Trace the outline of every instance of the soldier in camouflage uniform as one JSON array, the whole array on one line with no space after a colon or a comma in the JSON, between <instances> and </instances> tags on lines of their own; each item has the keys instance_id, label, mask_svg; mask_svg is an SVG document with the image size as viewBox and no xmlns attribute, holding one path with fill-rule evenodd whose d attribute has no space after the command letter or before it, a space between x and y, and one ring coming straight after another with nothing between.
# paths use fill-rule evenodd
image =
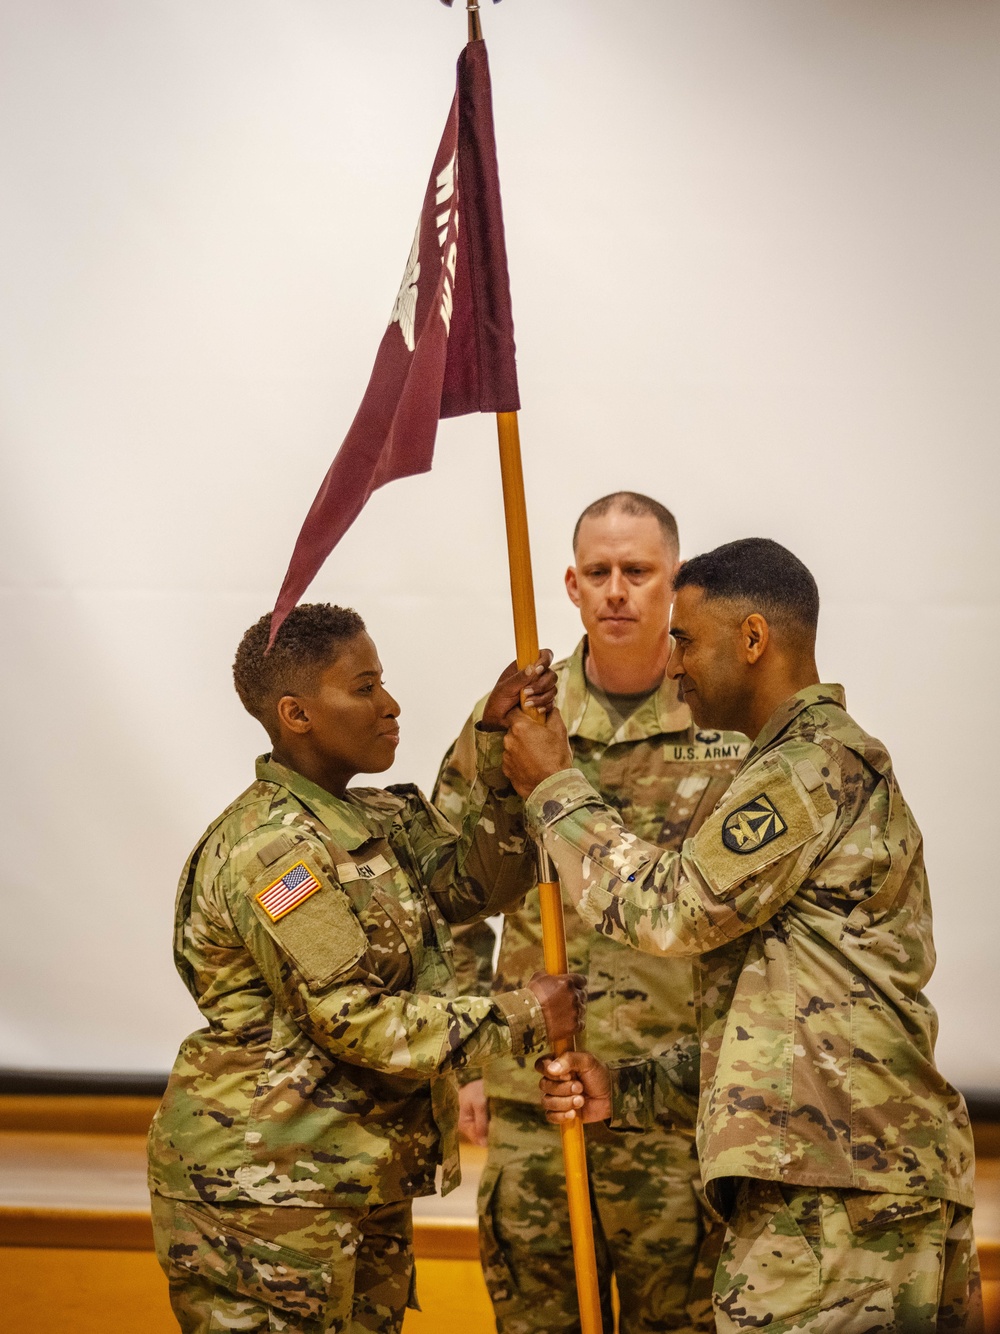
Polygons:
<instances>
[{"instance_id":1,"label":"soldier in camouflage uniform","mask_svg":"<svg viewBox=\"0 0 1000 1334\"><path fill-rule=\"evenodd\" d=\"M630 830L667 850L695 832L727 787L749 743L741 735L697 730L674 682L665 677L672 578L677 565L677 527L670 513L648 497L618 492L587 507L577 526L568 589L582 616L588 637L557 667L557 704L571 738L573 764L619 813ZM501 1334L571 1334L579 1325L560 1140L541 1110L537 1078L523 1057L492 1063L484 1079L489 1108L488 1157L479 1194L481 1258ZM700 1296L691 1290L695 1264L705 1231L697 1194L697 1162L691 1134L659 1126L637 1144L596 1125L587 1128L588 1165L595 1206L595 1238L606 1329L612 1329L611 1278L617 1277L622 1334L711 1327L711 1263ZM566 921L570 968L589 977L586 1045L607 1060L624 1060L684 1043L689 1085L697 1089L697 1047L691 962L641 956L616 941L600 937L567 906ZM518 911L505 917L496 975L492 975L493 932L485 922L456 931L456 964L465 989L502 996L523 985L543 961L537 890ZM453 820L461 821L475 780L475 727L482 701L444 761L433 800ZM461 1073L463 1104L474 1107L482 1087L473 1070Z\"/></svg>"},{"instance_id":2,"label":"soldier in camouflage uniform","mask_svg":"<svg viewBox=\"0 0 1000 1334\"><path fill-rule=\"evenodd\" d=\"M820 685L813 655L819 594L806 567L777 543L747 538L683 565L672 619L675 644L669 668L700 723L741 728L756 739L730 789L695 837L670 854L636 837L574 768L554 714L546 728L515 722L505 766L526 801L530 827L541 834L581 915L605 935L652 954L697 959L701 1073L697 1142L705 1188L728 1227L713 1293L720 1334L764 1328L772 1334L964 1331L982 1328L972 1224L973 1145L965 1103L933 1063L937 1018L923 991L935 963L920 831L900 792L886 749L849 718L840 686ZM645 1058L619 1065L611 1074L587 1052L539 1062L550 1117L608 1118L612 1125L639 1130L671 1118L678 1091L670 1061Z\"/></svg>"},{"instance_id":3,"label":"soldier in camouflage uniform","mask_svg":"<svg viewBox=\"0 0 1000 1334\"><path fill-rule=\"evenodd\" d=\"M540 979L502 999L455 998L448 923L511 907L525 895L531 875L519 803L500 772L502 731L477 731L477 779L460 836L414 787L346 789L354 774L389 768L398 738L398 707L382 686L378 657L357 613L319 604L293 609L268 654L269 616L245 635L233 669L241 699L272 735L273 752L258 760L256 781L205 831L182 874L176 908L175 963L208 1023L183 1043L149 1136L149 1177L157 1254L169 1278L172 1304L183 1331L397 1331L413 1291L411 1199L432 1192L439 1163L445 1192L458 1183L456 1071L469 1062L531 1052L553 1033L577 1027L584 1001L576 979ZM541 662L523 674L506 673L491 697L483 724L499 728L523 685L550 704L556 682Z\"/></svg>"}]
</instances>

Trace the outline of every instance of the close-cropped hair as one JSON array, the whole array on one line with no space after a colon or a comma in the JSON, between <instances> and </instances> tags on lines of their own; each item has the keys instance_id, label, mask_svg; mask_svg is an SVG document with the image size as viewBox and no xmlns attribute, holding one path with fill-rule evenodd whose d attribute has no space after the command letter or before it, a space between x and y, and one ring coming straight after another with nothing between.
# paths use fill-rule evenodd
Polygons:
<instances>
[{"instance_id":1,"label":"close-cropped hair","mask_svg":"<svg viewBox=\"0 0 1000 1334\"><path fill-rule=\"evenodd\" d=\"M365 622L355 610L328 604L299 604L291 610L280 627L272 649L267 648L270 633L271 613L267 613L245 632L238 647L233 666L234 685L241 701L249 713L260 721L272 737L277 724L276 705L283 696L308 693L315 687L319 673L334 661L349 641L365 630Z\"/></svg>"},{"instance_id":2,"label":"close-cropped hair","mask_svg":"<svg viewBox=\"0 0 1000 1334\"><path fill-rule=\"evenodd\" d=\"M661 529L665 542L675 553L679 553L679 539L677 522L672 512L659 502L649 496L631 491L616 491L600 498L588 505L580 515L574 528L572 543L575 552L581 526L585 519L602 517L612 512L618 512L637 517L649 516L655 518Z\"/></svg>"},{"instance_id":3,"label":"close-cropped hair","mask_svg":"<svg viewBox=\"0 0 1000 1334\"><path fill-rule=\"evenodd\" d=\"M818 623L819 595L815 579L803 562L779 543L767 538L747 538L728 543L683 562L675 580L675 591L689 585L704 589L706 598L731 600L745 605L749 612L756 611L768 620L814 634Z\"/></svg>"}]
</instances>

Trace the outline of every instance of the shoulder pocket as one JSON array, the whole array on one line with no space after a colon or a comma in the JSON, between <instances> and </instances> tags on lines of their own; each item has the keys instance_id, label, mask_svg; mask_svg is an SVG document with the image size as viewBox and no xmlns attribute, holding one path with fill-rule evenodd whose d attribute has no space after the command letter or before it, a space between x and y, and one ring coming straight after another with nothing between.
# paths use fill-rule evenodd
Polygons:
<instances>
[{"instance_id":1,"label":"shoulder pocket","mask_svg":"<svg viewBox=\"0 0 1000 1334\"><path fill-rule=\"evenodd\" d=\"M744 775L739 790L708 818L691 843L692 856L714 891L721 898L731 898L744 881L794 851L822 829L821 821L808 792L787 761L779 754Z\"/></svg>"},{"instance_id":2,"label":"shoulder pocket","mask_svg":"<svg viewBox=\"0 0 1000 1334\"><path fill-rule=\"evenodd\" d=\"M276 861L249 887L248 896L258 919L283 952L290 957L310 986L325 987L354 965L367 950L367 937L344 892L332 882L317 855L315 845L300 841Z\"/></svg>"}]
</instances>

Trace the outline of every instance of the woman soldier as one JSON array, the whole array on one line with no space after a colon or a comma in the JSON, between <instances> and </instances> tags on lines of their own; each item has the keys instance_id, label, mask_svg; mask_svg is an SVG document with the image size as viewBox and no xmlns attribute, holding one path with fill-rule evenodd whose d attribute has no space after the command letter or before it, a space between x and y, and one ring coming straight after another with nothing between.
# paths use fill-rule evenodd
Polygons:
<instances>
[{"instance_id":1,"label":"woman soldier","mask_svg":"<svg viewBox=\"0 0 1000 1334\"><path fill-rule=\"evenodd\" d=\"M150 1187L158 1257L169 1278L172 1307L185 1334L213 1331L399 1331L406 1305L414 1303L411 1201L433 1191L439 1163L444 1193L458 1184L456 1069L503 1055L526 1056L579 1029L584 1005L583 978L537 976L523 989L491 997L455 996L449 924L515 908L532 883L531 849L523 828L521 805L501 771L503 728L523 689L545 711L556 690L547 652L521 674L509 667L493 690L477 735L478 778L461 833L456 832L414 786L347 789L355 775L389 769L397 746L399 705L385 690L377 651L356 611L308 603L291 611L268 652L269 615L248 630L237 651L233 677L244 707L266 727L273 749L256 762L256 781L211 824L185 866L177 897L174 944L176 965L208 1024L184 1040L150 1133Z\"/></svg>"}]
</instances>

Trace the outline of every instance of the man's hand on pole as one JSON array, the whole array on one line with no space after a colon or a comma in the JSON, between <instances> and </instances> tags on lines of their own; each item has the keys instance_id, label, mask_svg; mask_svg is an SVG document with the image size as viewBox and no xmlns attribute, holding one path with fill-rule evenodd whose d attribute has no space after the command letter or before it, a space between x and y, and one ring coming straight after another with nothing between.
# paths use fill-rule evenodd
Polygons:
<instances>
[{"instance_id":1,"label":"man's hand on pole","mask_svg":"<svg viewBox=\"0 0 1000 1334\"><path fill-rule=\"evenodd\" d=\"M518 671L516 662L509 664L498 680L486 703L480 725L484 730L502 730L510 726L522 702L546 716L553 707L557 687L557 677L551 669L552 651L542 648L536 661L522 671Z\"/></svg>"},{"instance_id":2,"label":"man's hand on pole","mask_svg":"<svg viewBox=\"0 0 1000 1334\"><path fill-rule=\"evenodd\" d=\"M544 1056L535 1061L535 1068L542 1077L540 1081L543 1108L549 1122L559 1124L579 1119L586 1123L607 1120L611 1114L611 1084L608 1067L590 1052L570 1050L557 1057Z\"/></svg>"},{"instance_id":3,"label":"man's hand on pole","mask_svg":"<svg viewBox=\"0 0 1000 1334\"><path fill-rule=\"evenodd\" d=\"M553 774L572 767L573 761L565 726L559 711L554 710L548 714L543 725L528 719L524 714L513 713L504 742L504 771L519 794L526 799L540 782Z\"/></svg>"}]
</instances>

